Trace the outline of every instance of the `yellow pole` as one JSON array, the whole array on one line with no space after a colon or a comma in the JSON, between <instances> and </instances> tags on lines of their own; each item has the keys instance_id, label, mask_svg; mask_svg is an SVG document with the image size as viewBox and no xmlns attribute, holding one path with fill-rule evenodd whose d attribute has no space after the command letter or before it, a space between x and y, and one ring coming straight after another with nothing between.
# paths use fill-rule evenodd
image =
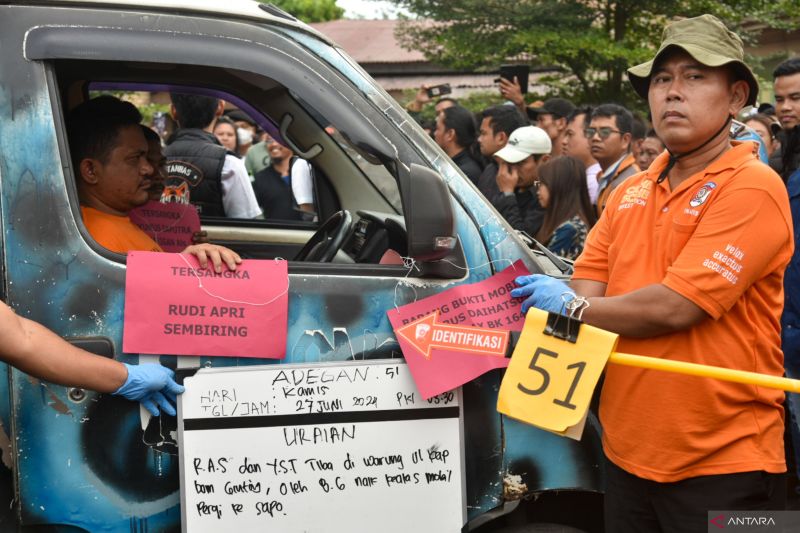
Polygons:
<instances>
[{"instance_id":1,"label":"yellow pole","mask_svg":"<svg viewBox=\"0 0 800 533\"><path fill-rule=\"evenodd\" d=\"M782 377L771 376L757 373L698 364L623 353L613 352L609 358L609 362L622 365L685 374L765 387L800 393L800 380L796 380Z\"/></svg>"}]
</instances>

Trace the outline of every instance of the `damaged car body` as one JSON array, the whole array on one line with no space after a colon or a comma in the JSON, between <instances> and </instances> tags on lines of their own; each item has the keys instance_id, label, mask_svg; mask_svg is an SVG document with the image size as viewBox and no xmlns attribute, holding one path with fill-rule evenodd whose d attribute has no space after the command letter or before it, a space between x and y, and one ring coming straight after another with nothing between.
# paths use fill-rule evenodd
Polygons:
<instances>
[{"instance_id":1,"label":"damaged car body","mask_svg":"<svg viewBox=\"0 0 800 533\"><path fill-rule=\"evenodd\" d=\"M283 360L201 357L195 364L212 366L330 362L403 357L385 312L460 284L481 281L521 259L531 272L563 275L547 256L532 252L429 137L343 51L311 29L274 8L247 1L224 2L224 13L207 2L0 2L0 181L2 188L1 295L22 316L36 320L82 348L132 364L157 357L121 352L126 259L94 242L82 221L64 123L68 111L95 94L110 91L137 91L154 95L171 91L217 96L248 112L264 130L311 163L314 176L316 220L248 220L200 217L209 239L252 259L290 258L287 355ZM0 396L0 420L12 447L11 462L17 502L15 517L22 531L171 531L180 528L177 454L169 420L145 419L136 404L114 397L42 383L2 364L5 378ZM502 372L495 371L463 386L468 529L500 527L502 515L518 515L513 524L535 520L537 496L556 493L569 503L572 495L599 495L603 488L598 422L591 412L582 441L567 440L502 416L495 409ZM576 523L567 502L562 511L545 514L547 522ZM380 261L392 249L403 261ZM175 367L175 356L160 356L161 363Z\"/></svg>"}]
</instances>

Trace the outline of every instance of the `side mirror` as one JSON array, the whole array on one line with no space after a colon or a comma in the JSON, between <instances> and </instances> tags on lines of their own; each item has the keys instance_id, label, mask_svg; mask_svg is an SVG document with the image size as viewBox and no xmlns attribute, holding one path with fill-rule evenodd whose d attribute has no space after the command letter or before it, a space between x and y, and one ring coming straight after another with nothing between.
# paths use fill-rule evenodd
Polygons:
<instances>
[{"instance_id":1,"label":"side mirror","mask_svg":"<svg viewBox=\"0 0 800 533\"><path fill-rule=\"evenodd\" d=\"M431 169L413 163L409 167L399 164L399 181L408 241L408 255L416 260L425 261L433 261L445 258L456 248L455 219L448 187L440 175Z\"/></svg>"}]
</instances>

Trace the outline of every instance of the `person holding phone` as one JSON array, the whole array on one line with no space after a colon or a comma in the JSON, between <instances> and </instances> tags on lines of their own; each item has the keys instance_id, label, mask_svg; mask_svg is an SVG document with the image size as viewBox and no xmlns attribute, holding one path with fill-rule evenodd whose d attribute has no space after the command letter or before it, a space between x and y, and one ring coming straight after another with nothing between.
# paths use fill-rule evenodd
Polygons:
<instances>
[{"instance_id":1,"label":"person holding phone","mask_svg":"<svg viewBox=\"0 0 800 533\"><path fill-rule=\"evenodd\" d=\"M527 92L528 85L529 67L526 65L502 65L499 71L500 77L494 81L499 84L499 90L502 97L514 104L521 113L525 116L526 110L524 96Z\"/></svg>"},{"instance_id":2,"label":"person holding phone","mask_svg":"<svg viewBox=\"0 0 800 533\"><path fill-rule=\"evenodd\" d=\"M524 126L513 131L505 147L494 154L499 166L496 180L499 191L492 199L492 203L498 211L515 230L523 231L532 237L540 230L544 215L544 210L538 200L534 186L539 177L539 166L549 159L552 147L549 136L540 128L533 126Z\"/></svg>"},{"instance_id":3,"label":"person holding phone","mask_svg":"<svg viewBox=\"0 0 800 533\"><path fill-rule=\"evenodd\" d=\"M451 89L449 84L443 84L434 86L430 86L423 84L417 92L414 99L406 105L406 109L415 120L420 121L420 114L424 106L438 96L439 97L434 106L436 115L439 115L444 109L459 105L456 99L445 95L451 94Z\"/></svg>"}]
</instances>

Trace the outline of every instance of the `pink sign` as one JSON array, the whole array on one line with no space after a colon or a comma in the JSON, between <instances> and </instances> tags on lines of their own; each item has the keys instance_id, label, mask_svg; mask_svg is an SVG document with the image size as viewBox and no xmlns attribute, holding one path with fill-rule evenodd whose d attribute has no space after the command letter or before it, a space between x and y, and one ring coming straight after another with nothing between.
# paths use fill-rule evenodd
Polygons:
<instances>
[{"instance_id":1,"label":"pink sign","mask_svg":"<svg viewBox=\"0 0 800 533\"><path fill-rule=\"evenodd\" d=\"M431 313L438 311L437 322L453 325L472 326L495 330L521 331L524 324L524 316L520 310L521 299L512 298L509 293L515 287L514 280L517 276L530 274L528 270L520 260L511 266L482 282L458 286L438 294L387 312L404 356L421 394L426 399L455 388L495 368L505 368L510 360L501 355L472 351L460 351L431 347L428 355L419 348L423 343L408 341L406 330L402 336L396 333L405 325L410 324ZM427 332L415 328L414 335L420 334L424 336Z\"/></svg>"},{"instance_id":2,"label":"pink sign","mask_svg":"<svg viewBox=\"0 0 800 533\"><path fill-rule=\"evenodd\" d=\"M199 216L195 207L191 204L163 203L156 201L149 201L148 203L131 211L129 215L131 221L145 232L167 252L181 252L188 246L193 244L192 239L193 234L201 230Z\"/></svg>"},{"instance_id":3,"label":"pink sign","mask_svg":"<svg viewBox=\"0 0 800 533\"><path fill-rule=\"evenodd\" d=\"M191 255L136 251L128 252L124 317L123 352L134 353L271 358L284 358L286 350L288 297L288 270L286 261L262 260L244 260L234 272L224 268L220 275L209 269L200 269L195 257Z\"/></svg>"}]
</instances>

